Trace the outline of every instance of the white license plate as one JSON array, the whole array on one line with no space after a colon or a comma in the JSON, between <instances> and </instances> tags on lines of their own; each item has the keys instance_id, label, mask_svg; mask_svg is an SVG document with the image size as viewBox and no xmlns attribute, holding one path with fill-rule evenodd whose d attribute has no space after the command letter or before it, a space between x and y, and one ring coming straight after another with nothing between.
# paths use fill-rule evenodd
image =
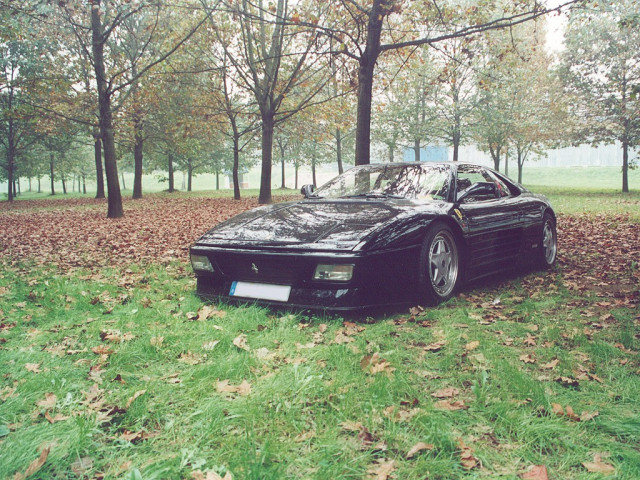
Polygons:
<instances>
[{"instance_id":1,"label":"white license plate","mask_svg":"<svg viewBox=\"0 0 640 480\"><path fill-rule=\"evenodd\" d=\"M274 301L287 302L290 296L291 286L276 285L268 284L246 282L234 281L231 286L229 295L233 297L239 297Z\"/></svg>"}]
</instances>

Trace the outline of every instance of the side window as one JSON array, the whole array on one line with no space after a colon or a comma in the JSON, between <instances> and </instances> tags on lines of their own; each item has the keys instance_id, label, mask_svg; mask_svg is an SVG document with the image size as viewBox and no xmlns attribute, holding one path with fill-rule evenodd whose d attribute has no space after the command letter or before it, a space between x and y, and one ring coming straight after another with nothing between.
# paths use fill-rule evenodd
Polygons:
<instances>
[{"instance_id":1,"label":"side window","mask_svg":"<svg viewBox=\"0 0 640 480\"><path fill-rule=\"evenodd\" d=\"M493 200L503 196L509 195L509 190L507 186L484 168L472 165L459 165L458 170L456 192L458 197L477 183L489 183L494 185L496 194L483 194L473 195L465 198L465 203L470 203Z\"/></svg>"},{"instance_id":2,"label":"side window","mask_svg":"<svg viewBox=\"0 0 640 480\"><path fill-rule=\"evenodd\" d=\"M508 186L498 177L492 174L492 172L487 171L486 174L496 186L500 198L510 196L510 190Z\"/></svg>"}]
</instances>

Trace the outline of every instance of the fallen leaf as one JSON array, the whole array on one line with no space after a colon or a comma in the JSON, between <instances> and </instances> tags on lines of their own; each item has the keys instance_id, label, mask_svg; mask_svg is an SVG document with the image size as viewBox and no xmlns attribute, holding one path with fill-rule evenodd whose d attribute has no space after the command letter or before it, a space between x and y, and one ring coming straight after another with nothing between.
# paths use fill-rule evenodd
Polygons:
<instances>
[{"instance_id":1,"label":"fallen leaf","mask_svg":"<svg viewBox=\"0 0 640 480\"><path fill-rule=\"evenodd\" d=\"M210 351L214 349L219 342L219 340L217 340L213 341L207 342L202 346L203 350Z\"/></svg>"},{"instance_id":2,"label":"fallen leaf","mask_svg":"<svg viewBox=\"0 0 640 480\"><path fill-rule=\"evenodd\" d=\"M441 410L455 411L460 410L465 410L469 408L462 400L455 401L447 400L440 400L434 404L434 408Z\"/></svg>"},{"instance_id":3,"label":"fallen leaf","mask_svg":"<svg viewBox=\"0 0 640 480\"><path fill-rule=\"evenodd\" d=\"M436 352L440 351L446 344L446 342L444 341L438 341L440 342L435 342L428 345L424 347L424 351Z\"/></svg>"},{"instance_id":4,"label":"fallen leaf","mask_svg":"<svg viewBox=\"0 0 640 480\"><path fill-rule=\"evenodd\" d=\"M559 361L557 358L546 364L541 367L543 369L549 369L549 370L553 369L558 365Z\"/></svg>"},{"instance_id":5,"label":"fallen leaf","mask_svg":"<svg viewBox=\"0 0 640 480\"><path fill-rule=\"evenodd\" d=\"M157 337L152 337L150 340L150 344L153 346L158 348L162 346L164 339L164 337L162 336L155 336Z\"/></svg>"},{"instance_id":6,"label":"fallen leaf","mask_svg":"<svg viewBox=\"0 0 640 480\"><path fill-rule=\"evenodd\" d=\"M100 345L96 347L91 348L92 352L98 355L109 355L114 353L115 352L108 347L108 346L104 345Z\"/></svg>"},{"instance_id":7,"label":"fallen leaf","mask_svg":"<svg viewBox=\"0 0 640 480\"><path fill-rule=\"evenodd\" d=\"M355 339L345 334L345 332L341 329L339 329L336 334L334 341L337 344L343 344L350 343L355 341Z\"/></svg>"},{"instance_id":8,"label":"fallen leaf","mask_svg":"<svg viewBox=\"0 0 640 480\"><path fill-rule=\"evenodd\" d=\"M377 480L387 480L395 468L395 460L386 461L386 459L380 459L377 464L374 465L368 469L369 478Z\"/></svg>"},{"instance_id":9,"label":"fallen leaf","mask_svg":"<svg viewBox=\"0 0 640 480\"><path fill-rule=\"evenodd\" d=\"M193 353L189 351L185 353L184 352L182 353L178 356L178 360L183 363L190 365L195 365L200 363L204 360L203 359L202 355L194 353Z\"/></svg>"},{"instance_id":10,"label":"fallen leaf","mask_svg":"<svg viewBox=\"0 0 640 480\"><path fill-rule=\"evenodd\" d=\"M616 471L614 466L603 462L600 454L594 454L593 462L583 462L582 464L589 472L593 473L612 474Z\"/></svg>"},{"instance_id":11,"label":"fallen leaf","mask_svg":"<svg viewBox=\"0 0 640 480\"><path fill-rule=\"evenodd\" d=\"M598 411L593 412L589 412L583 411L580 416L580 421L584 422L589 421L593 419L599 415Z\"/></svg>"},{"instance_id":12,"label":"fallen leaf","mask_svg":"<svg viewBox=\"0 0 640 480\"><path fill-rule=\"evenodd\" d=\"M442 399L448 398L452 398L456 396L460 393L458 389L452 387L448 387L439 390L431 394L432 397Z\"/></svg>"},{"instance_id":13,"label":"fallen leaf","mask_svg":"<svg viewBox=\"0 0 640 480\"><path fill-rule=\"evenodd\" d=\"M217 472L211 470L204 473L201 470L191 471L191 478L194 480L232 480L232 476L231 476L230 472L227 472L224 477L220 476Z\"/></svg>"},{"instance_id":14,"label":"fallen leaf","mask_svg":"<svg viewBox=\"0 0 640 480\"><path fill-rule=\"evenodd\" d=\"M566 387L571 387L575 388L579 387L579 383L576 379L569 377L562 376L556 378L555 381Z\"/></svg>"},{"instance_id":15,"label":"fallen leaf","mask_svg":"<svg viewBox=\"0 0 640 480\"><path fill-rule=\"evenodd\" d=\"M536 363L535 357L531 354L524 354L519 357L519 360L525 363L530 364Z\"/></svg>"},{"instance_id":16,"label":"fallen leaf","mask_svg":"<svg viewBox=\"0 0 640 480\"><path fill-rule=\"evenodd\" d=\"M199 310L197 319L200 321L206 320L213 317L220 318L224 318L228 312L220 310L215 307L209 305L205 305Z\"/></svg>"},{"instance_id":17,"label":"fallen leaf","mask_svg":"<svg viewBox=\"0 0 640 480\"><path fill-rule=\"evenodd\" d=\"M46 447L42 449L39 457L30 464L27 469L23 474L17 473L14 475L13 480L23 480L29 477L39 471L46 461L48 456L50 452L50 447Z\"/></svg>"},{"instance_id":18,"label":"fallen leaf","mask_svg":"<svg viewBox=\"0 0 640 480\"><path fill-rule=\"evenodd\" d=\"M56 403L57 399L56 395L52 393L46 393L45 395L45 399L40 401L36 402L36 405L42 407L46 409L50 409L54 407Z\"/></svg>"},{"instance_id":19,"label":"fallen leaf","mask_svg":"<svg viewBox=\"0 0 640 480\"><path fill-rule=\"evenodd\" d=\"M479 347L480 342L478 341L474 341L467 343L465 346L465 350L469 352L474 350Z\"/></svg>"},{"instance_id":20,"label":"fallen leaf","mask_svg":"<svg viewBox=\"0 0 640 480\"><path fill-rule=\"evenodd\" d=\"M136 432L132 432L128 430L124 430L120 435L120 439L121 438L131 443L136 443L147 439L152 438L158 434L155 433L148 433L143 430Z\"/></svg>"},{"instance_id":21,"label":"fallen leaf","mask_svg":"<svg viewBox=\"0 0 640 480\"><path fill-rule=\"evenodd\" d=\"M548 480L547 469L545 465L536 465L529 468L527 472L520 474L520 478L523 480Z\"/></svg>"},{"instance_id":22,"label":"fallen leaf","mask_svg":"<svg viewBox=\"0 0 640 480\"><path fill-rule=\"evenodd\" d=\"M38 363L29 363L25 364L25 369L29 371L37 374L40 373L40 368L39 370L40 364Z\"/></svg>"},{"instance_id":23,"label":"fallen leaf","mask_svg":"<svg viewBox=\"0 0 640 480\"><path fill-rule=\"evenodd\" d=\"M413 446L409 451L406 456L407 459L409 459L416 455L418 453L422 451L428 450L429 451L434 449L434 445L432 444L428 444L423 442L419 442Z\"/></svg>"},{"instance_id":24,"label":"fallen leaf","mask_svg":"<svg viewBox=\"0 0 640 480\"><path fill-rule=\"evenodd\" d=\"M71 470L78 476L84 476L85 472L93 468L93 461L90 457L87 456L80 458L71 464Z\"/></svg>"},{"instance_id":25,"label":"fallen leaf","mask_svg":"<svg viewBox=\"0 0 640 480\"><path fill-rule=\"evenodd\" d=\"M127 400L125 408L128 409L134 401L142 395L146 393L146 390L142 390L135 392L134 395Z\"/></svg>"},{"instance_id":26,"label":"fallen leaf","mask_svg":"<svg viewBox=\"0 0 640 480\"><path fill-rule=\"evenodd\" d=\"M238 348L246 351L250 351L250 349L248 345L247 344L247 340L246 335L242 334L241 334L233 340L233 344Z\"/></svg>"},{"instance_id":27,"label":"fallen leaf","mask_svg":"<svg viewBox=\"0 0 640 480\"><path fill-rule=\"evenodd\" d=\"M247 395L251 393L251 385L244 379L241 384L236 386L230 384L228 380L223 380L221 381L217 381L216 386L216 390L220 393L237 393L241 395Z\"/></svg>"},{"instance_id":28,"label":"fallen leaf","mask_svg":"<svg viewBox=\"0 0 640 480\"><path fill-rule=\"evenodd\" d=\"M56 423L57 422L66 420L70 418L69 416L65 416L59 413L54 417L51 416L47 410L44 415L47 420L50 424Z\"/></svg>"},{"instance_id":29,"label":"fallen leaf","mask_svg":"<svg viewBox=\"0 0 640 480\"><path fill-rule=\"evenodd\" d=\"M465 445L462 439L459 439L458 444L460 450L460 454L461 464L465 469L470 470L480 465L477 458L473 454L473 450L470 446Z\"/></svg>"},{"instance_id":30,"label":"fallen leaf","mask_svg":"<svg viewBox=\"0 0 640 480\"><path fill-rule=\"evenodd\" d=\"M377 352L372 355L363 357L360 363L362 370L369 373L374 374L385 372L390 375L396 368L390 366L389 362L381 358Z\"/></svg>"}]
</instances>

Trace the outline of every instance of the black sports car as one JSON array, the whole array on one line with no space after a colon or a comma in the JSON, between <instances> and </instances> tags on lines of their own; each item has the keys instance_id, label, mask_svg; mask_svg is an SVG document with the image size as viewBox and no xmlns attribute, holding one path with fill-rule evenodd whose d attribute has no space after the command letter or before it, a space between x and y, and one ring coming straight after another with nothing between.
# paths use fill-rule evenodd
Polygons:
<instances>
[{"instance_id":1,"label":"black sports car","mask_svg":"<svg viewBox=\"0 0 640 480\"><path fill-rule=\"evenodd\" d=\"M532 193L497 172L481 166L457 163L390 163L355 167L316 190L310 184L301 188L305 198L300 201L263 206L241 214L217 225L199 239L191 248L191 262L197 277L197 293L239 301L249 301L295 308L320 308L332 310L347 310L412 303L435 304L450 297L463 282L487 275L522 262L532 260L542 267L554 265L557 250L555 214L546 198Z\"/></svg>"}]
</instances>

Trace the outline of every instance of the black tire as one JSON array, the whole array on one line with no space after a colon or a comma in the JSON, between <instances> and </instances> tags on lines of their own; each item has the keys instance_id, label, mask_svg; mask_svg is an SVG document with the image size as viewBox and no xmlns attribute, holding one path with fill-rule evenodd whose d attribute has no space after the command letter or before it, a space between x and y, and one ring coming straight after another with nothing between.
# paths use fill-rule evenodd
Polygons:
<instances>
[{"instance_id":1,"label":"black tire","mask_svg":"<svg viewBox=\"0 0 640 480\"><path fill-rule=\"evenodd\" d=\"M537 264L542 268L548 269L555 265L557 257L557 241L556 222L553 216L548 212L546 212L543 217L542 227L540 235L540 243L538 247L537 258Z\"/></svg>"},{"instance_id":2,"label":"black tire","mask_svg":"<svg viewBox=\"0 0 640 480\"><path fill-rule=\"evenodd\" d=\"M443 223L437 222L432 225L428 231L422 245L419 263L419 283L427 305L435 305L450 298L454 293L460 282L462 267L462 257L456 237L450 227Z\"/></svg>"}]
</instances>

